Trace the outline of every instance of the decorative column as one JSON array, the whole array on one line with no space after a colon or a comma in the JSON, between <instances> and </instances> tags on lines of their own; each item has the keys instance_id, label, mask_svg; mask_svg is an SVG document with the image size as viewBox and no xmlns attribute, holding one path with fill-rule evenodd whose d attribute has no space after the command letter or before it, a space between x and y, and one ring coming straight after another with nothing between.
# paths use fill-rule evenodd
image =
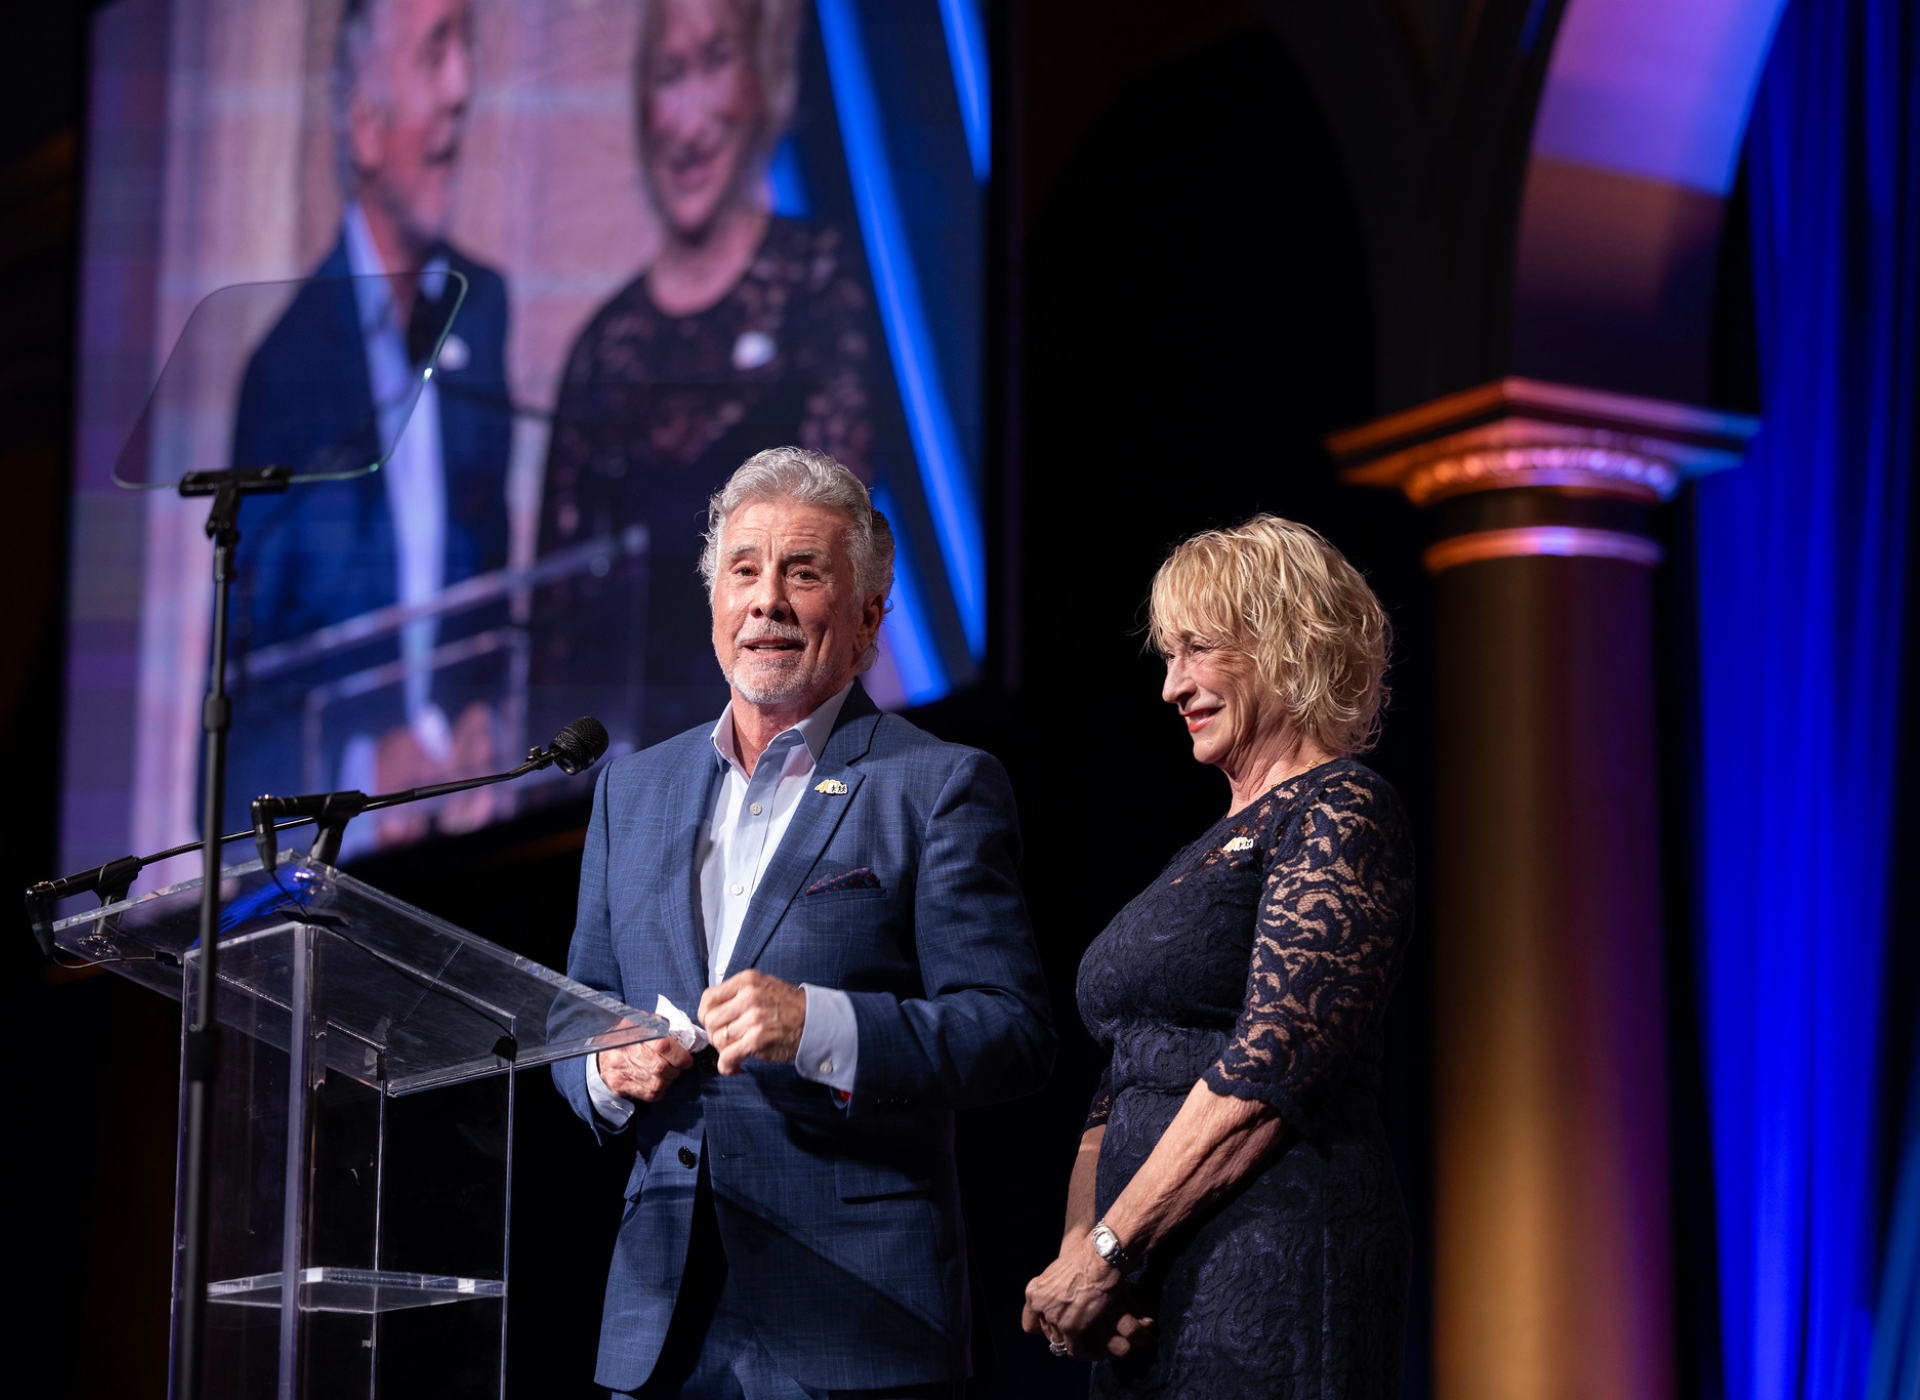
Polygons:
<instances>
[{"instance_id":1,"label":"decorative column","mask_svg":"<svg viewBox=\"0 0 1920 1400\"><path fill-rule=\"evenodd\" d=\"M1683 405L1509 378L1392 415L1327 439L1349 482L1400 489L1433 514L1436 539L1422 557L1437 586L1438 820L1434 851L1436 1044L1435 1391L1438 1400L1670 1400L1672 1389L1660 859L1651 632L1651 575L1663 552L1648 532L1648 513L1691 475L1737 464L1754 422Z\"/></svg>"}]
</instances>

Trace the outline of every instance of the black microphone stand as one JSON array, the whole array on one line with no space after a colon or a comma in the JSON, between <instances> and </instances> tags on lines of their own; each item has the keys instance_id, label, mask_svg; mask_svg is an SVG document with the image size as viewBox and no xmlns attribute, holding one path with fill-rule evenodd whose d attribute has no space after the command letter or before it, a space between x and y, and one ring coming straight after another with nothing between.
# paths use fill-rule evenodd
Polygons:
<instances>
[{"instance_id":1,"label":"black microphone stand","mask_svg":"<svg viewBox=\"0 0 1920 1400\"><path fill-rule=\"evenodd\" d=\"M194 1010L185 1039L186 1131L182 1189L181 1294L172 1394L179 1400L197 1400L201 1396L207 1301L207 1252L211 1162L212 1090L217 1072L217 957L222 813L231 704L225 688L230 584L234 575L234 553L240 537L237 521L241 501L249 495L286 493L293 471L286 466L186 473L177 486L182 498L212 497L206 532L214 546L213 575L214 587L209 688L203 704L204 770L202 823L203 879Z\"/></svg>"},{"instance_id":2,"label":"black microphone stand","mask_svg":"<svg viewBox=\"0 0 1920 1400\"><path fill-rule=\"evenodd\" d=\"M292 468L273 466L185 473L177 487L182 498L211 497L206 533L213 544L213 603L208 690L203 702L204 759L201 850L203 854L197 966L192 987L193 1009L185 1039L186 1117L180 1210L180 1286L171 1393L175 1400L200 1400L203 1385L208 1284L207 1254L211 1174L212 1092L218 1072L217 978L221 853L224 793L232 705L226 691L230 586L234 577L240 505L247 495L284 494L292 484ZM591 765L606 748L606 733L597 721L583 719L557 735L553 751L532 750L526 763L507 773L368 798L359 792L319 795L319 805L286 813L317 822L316 857L333 862L347 821L361 811L427 798L512 778L556 762L569 775ZM97 890L103 902L124 897L139 869L157 857L123 858L77 876L41 885L27 892L36 938L51 953L51 901L63 894ZM267 852L278 829L268 815L262 831L258 802L252 834ZM265 798L261 802L297 804L303 800ZM575 731L590 724L585 744ZM184 854L191 846L160 854Z\"/></svg>"}]
</instances>

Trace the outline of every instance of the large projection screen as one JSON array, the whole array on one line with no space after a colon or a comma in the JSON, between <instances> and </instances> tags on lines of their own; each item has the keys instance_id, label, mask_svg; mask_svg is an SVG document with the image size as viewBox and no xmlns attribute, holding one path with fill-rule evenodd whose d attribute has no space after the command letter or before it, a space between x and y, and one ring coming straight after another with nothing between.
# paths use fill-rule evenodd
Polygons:
<instances>
[{"instance_id":1,"label":"large projection screen","mask_svg":"<svg viewBox=\"0 0 1920 1400\"><path fill-rule=\"evenodd\" d=\"M420 308L464 278L468 293L392 458L380 472L246 504L234 614L235 735L227 812L263 791L385 790L505 768L578 713L598 714L621 752L716 719L725 700L697 566L707 497L750 452L790 444L831 452L864 478L897 537L896 591L867 690L888 709L928 702L973 681L986 646L981 457L982 216L989 162L987 64L976 0L115 0L93 20L62 849L68 869L193 838L211 591L204 502L115 487L112 465L172 345L200 299L229 285L332 277L270 309L255 343L232 347L231 397L192 425L200 467L225 467L239 452L320 453L312 423L377 416L413 356ZM579 789L534 783L357 824L347 854L475 828ZM293 365L338 356L365 385L336 404L295 403ZM409 293L381 302L348 278L414 272Z\"/></svg>"}]
</instances>

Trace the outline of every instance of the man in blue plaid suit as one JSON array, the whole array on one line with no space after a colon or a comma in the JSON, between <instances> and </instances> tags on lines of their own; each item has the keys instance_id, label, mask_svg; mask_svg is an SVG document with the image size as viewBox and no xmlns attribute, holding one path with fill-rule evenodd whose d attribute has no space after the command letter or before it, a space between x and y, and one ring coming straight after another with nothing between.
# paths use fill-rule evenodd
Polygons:
<instances>
[{"instance_id":1,"label":"man in blue plaid suit","mask_svg":"<svg viewBox=\"0 0 1920 1400\"><path fill-rule=\"evenodd\" d=\"M892 579L893 538L858 479L825 454L784 447L753 456L712 501L705 557L716 652L732 693L720 720L616 761L600 777L588 835L568 975L679 1022L681 1034L556 1066L556 1082L601 1137L632 1127L638 1148L608 1282L596 1379L620 1395L771 1399L958 1396L968 1370L970 1324L963 1227L952 1149L954 1111L1037 1091L1049 1072L1055 1045L1043 980L1015 870L1018 842L1012 791L990 755L938 740L873 706L856 679L871 662Z\"/></svg>"}]
</instances>

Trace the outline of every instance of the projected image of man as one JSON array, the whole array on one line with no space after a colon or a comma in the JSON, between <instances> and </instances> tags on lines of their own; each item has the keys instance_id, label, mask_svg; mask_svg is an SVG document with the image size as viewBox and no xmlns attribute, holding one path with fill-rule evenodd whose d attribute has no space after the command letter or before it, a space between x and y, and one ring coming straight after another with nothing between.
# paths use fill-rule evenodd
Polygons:
<instances>
[{"instance_id":1,"label":"projected image of man","mask_svg":"<svg viewBox=\"0 0 1920 1400\"><path fill-rule=\"evenodd\" d=\"M471 16L466 0L348 0L338 33L332 79L333 120L344 205L338 238L313 275L322 280L304 289L253 355L242 387L235 438L236 464L283 463L301 470L362 465L394 442L382 472L293 492L243 541L239 643L245 653L285 656L319 629L392 604L426 604L446 586L507 562L505 481L511 434L504 365L508 302L502 277L459 253L447 240L473 76ZM385 790L483 770L495 755L495 684L486 665L453 668L435 649L481 630L485 617L428 615L379 631L370 644L281 669L242 695L234 769L241 797L314 784ZM450 271L464 276L467 295L424 388L414 392L459 288ZM484 789L469 810L440 812L442 826L476 825L490 814ZM418 832L388 825L387 839Z\"/></svg>"}]
</instances>

